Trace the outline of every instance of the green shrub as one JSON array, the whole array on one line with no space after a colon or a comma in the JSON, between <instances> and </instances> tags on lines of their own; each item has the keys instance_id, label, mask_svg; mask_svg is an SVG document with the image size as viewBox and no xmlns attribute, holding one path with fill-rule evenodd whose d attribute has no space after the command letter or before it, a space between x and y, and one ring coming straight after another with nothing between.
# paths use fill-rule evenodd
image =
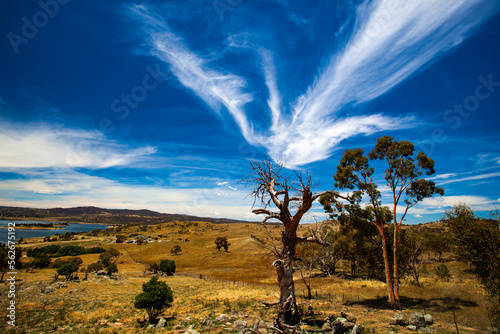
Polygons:
<instances>
[{"instance_id":1,"label":"green shrub","mask_svg":"<svg viewBox=\"0 0 500 334\"><path fill-rule=\"evenodd\" d=\"M158 269L159 271L163 272L169 276L171 276L175 273L176 267L175 263L173 260L163 259L162 261L161 259Z\"/></svg>"},{"instance_id":2,"label":"green shrub","mask_svg":"<svg viewBox=\"0 0 500 334\"><path fill-rule=\"evenodd\" d=\"M71 263L70 262L77 264L78 266L82 264L83 262L83 260L81 258L77 257L73 257L65 260L59 259L57 259L48 266L51 268L60 268L67 263Z\"/></svg>"},{"instance_id":3,"label":"green shrub","mask_svg":"<svg viewBox=\"0 0 500 334\"><path fill-rule=\"evenodd\" d=\"M39 253L33 260L28 263L28 267L33 268L37 268L41 269L46 268L51 264L51 260L49 256L47 254L43 253Z\"/></svg>"},{"instance_id":4,"label":"green shrub","mask_svg":"<svg viewBox=\"0 0 500 334\"><path fill-rule=\"evenodd\" d=\"M445 264L441 264L437 266L435 272L436 274L440 279L444 279L450 276L450 272L446 265Z\"/></svg>"},{"instance_id":5,"label":"green shrub","mask_svg":"<svg viewBox=\"0 0 500 334\"><path fill-rule=\"evenodd\" d=\"M106 267L106 271L107 275L111 276L113 273L117 273L118 271L117 265L115 263L111 263L107 266Z\"/></svg>"},{"instance_id":6,"label":"green shrub","mask_svg":"<svg viewBox=\"0 0 500 334\"><path fill-rule=\"evenodd\" d=\"M96 272L103 269L104 268L103 264L99 263L93 263L89 265L88 264L86 271L87 273Z\"/></svg>"},{"instance_id":7,"label":"green shrub","mask_svg":"<svg viewBox=\"0 0 500 334\"><path fill-rule=\"evenodd\" d=\"M46 246L38 248L28 249L26 255L30 257L35 257L39 254L43 253L49 255L54 254L60 250L61 248L61 246L57 245L49 245L47 246Z\"/></svg>"},{"instance_id":8,"label":"green shrub","mask_svg":"<svg viewBox=\"0 0 500 334\"><path fill-rule=\"evenodd\" d=\"M148 270L152 272L154 273L152 274L157 274L159 270L159 264L156 262L152 262L148 263Z\"/></svg>"},{"instance_id":9,"label":"green shrub","mask_svg":"<svg viewBox=\"0 0 500 334\"><path fill-rule=\"evenodd\" d=\"M178 245L175 246L170 250L171 254L176 255L182 251L181 247Z\"/></svg>"},{"instance_id":10,"label":"green shrub","mask_svg":"<svg viewBox=\"0 0 500 334\"><path fill-rule=\"evenodd\" d=\"M78 271L79 267L76 263L70 261L66 263L63 266L56 270L58 275L66 276L66 280L70 280L69 279L73 273Z\"/></svg>"},{"instance_id":11,"label":"green shrub","mask_svg":"<svg viewBox=\"0 0 500 334\"><path fill-rule=\"evenodd\" d=\"M35 257L40 254L46 254L52 257L72 256L76 256L85 254L104 253L106 250L101 247L86 248L79 246L66 246L62 247L58 245L51 245L38 248L28 249L26 254L30 257Z\"/></svg>"},{"instance_id":12,"label":"green shrub","mask_svg":"<svg viewBox=\"0 0 500 334\"><path fill-rule=\"evenodd\" d=\"M149 322L152 323L157 316L161 314L164 310L172 305L173 299L173 293L169 286L165 282L159 281L157 276L150 278L150 281L143 283L142 288L143 292L139 294L135 297L134 307L140 309L144 309L147 313L149 318Z\"/></svg>"}]
</instances>

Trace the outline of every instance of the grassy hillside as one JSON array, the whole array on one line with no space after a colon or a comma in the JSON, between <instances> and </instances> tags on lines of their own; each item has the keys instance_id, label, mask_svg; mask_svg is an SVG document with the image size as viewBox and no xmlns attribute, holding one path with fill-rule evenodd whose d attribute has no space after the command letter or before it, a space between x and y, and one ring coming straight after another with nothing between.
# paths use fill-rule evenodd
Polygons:
<instances>
[{"instance_id":1,"label":"grassy hillside","mask_svg":"<svg viewBox=\"0 0 500 334\"><path fill-rule=\"evenodd\" d=\"M148 332L136 321L145 317L144 312L133 308L134 296L141 292L141 285L152 276L146 272L146 263L166 258L174 260L177 266L176 276L162 278L174 291L175 298L174 305L164 313L171 318L165 333L183 333L191 325L201 333L232 333L231 325L218 323L202 325L203 318L213 319L221 313L233 314L231 322L240 319L252 324L259 319L271 322L276 314L276 309L263 306L261 300L274 301L279 298L275 272L271 264L273 260L255 239L279 238L281 226L250 224L215 224L203 222L174 223L147 226L125 226L88 234L71 241L57 242L62 245L101 246L108 250L111 246L120 251L121 255L117 262L119 272L116 280L90 274L87 281L71 282L51 293L41 295L40 290L53 280L55 269L35 270L31 272L21 271L17 277L17 328L6 327L8 333L38 332L83 333L127 333ZM475 279L465 271L465 266L450 259L446 264L452 273L448 281L439 280L433 272L438 263L427 264L428 273L422 275L423 287L417 288L404 280L401 289L403 311L408 314L415 311L431 313L437 323L431 327L439 333L455 332L453 317L454 310L461 334L487 331L489 323L486 311L486 295ZM359 322L379 333L386 333L392 329L388 323L395 311L386 308L386 286L380 281L344 278L341 267L340 276L312 278L314 300L304 299L304 285L297 278L296 283L300 307L305 309L310 303L320 318L345 310L356 315ZM138 235L150 237L152 242L143 245L114 243L116 235L124 235L130 239ZM228 252L217 252L214 241L217 236L226 236L231 244ZM83 260L82 269L98 260L98 253L78 256ZM48 245L40 239L30 239L23 249ZM170 250L177 244L183 249L179 255L171 255ZM1 295L6 296L8 284L1 284ZM0 307L5 310L7 298L2 298ZM0 328L4 328L6 317L1 317ZM405 328L397 328L398 333L408 332ZM307 229L301 226L301 234ZM22 262L31 260L25 257Z\"/></svg>"}]
</instances>

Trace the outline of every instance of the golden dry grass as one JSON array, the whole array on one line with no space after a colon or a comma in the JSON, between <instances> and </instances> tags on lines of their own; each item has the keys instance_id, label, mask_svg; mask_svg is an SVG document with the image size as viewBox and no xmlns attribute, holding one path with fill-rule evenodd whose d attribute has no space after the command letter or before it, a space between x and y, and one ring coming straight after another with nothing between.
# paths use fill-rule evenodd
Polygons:
<instances>
[{"instance_id":1,"label":"golden dry grass","mask_svg":"<svg viewBox=\"0 0 500 334\"><path fill-rule=\"evenodd\" d=\"M165 258L176 260L177 276L163 278L175 293L174 305L166 311L166 315L175 317L167 327L168 331L177 323L184 329L191 325L204 333L224 333L224 324L207 328L200 324L202 317L212 317L235 310L240 313L236 318L242 318L250 323L259 317L269 322L275 318L276 309L262 306L262 300L274 301L279 298L275 272L265 251L250 236L265 239L268 235L265 228L256 224L242 224L220 225L199 222L195 224L171 223L146 228L137 226L108 231L95 237L61 243L88 246L102 245L106 249L112 247L118 249L122 254L117 263L121 280L112 280L90 275L89 280L78 283L68 282L66 288L56 289L53 293L41 294L40 287L53 281L54 269L36 270L32 273L23 272L18 275L17 312L18 326L14 329L7 327L7 332L62 333L139 333L148 331L136 322L146 315L133 307L134 297L141 292L141 285L151 277L144 276L147 263ZM434 316L436 323L432 328L438 332L454 332L453 315L454 309L462 333L475 333L487 330L486 300L484 291L473 277L463 272L465 266L456 262L447 262L452 275L448 282L435 279L434 270L435 264L427 265L429 274L422 276L423 287L418 288L404 281L400 291L403 298L404 312L426 311ZM326 315L346 310L356 315L359 322L377 329L377 333L385 333L392 329L387 323L395 312L385 308L386 288L384 283L371 280L348 280L337 277L330 278L320 277L312 279L313 296L317 294L318 299L308 300L303 297L304 286L300 280L295 280L299 304L305 308L311 303L316 313ZM142 245L107 243L116 233L128 236L138 234L154 237L161 241ZM217 252L214 241L217 236L226 236L231 244L228 252ZM98 260L98 254L81 255L83 268ZM170 255L170 249L176 245L182 246L182 253L176 256ZM267 229L275 236L279 236L280 228L272 226ZM0 290L2 297L6 295L7 284L2 284ZM1 298L0 307L5 310L7 298ZM31 243L25 247L41 246L45 243ZM6 317L1 317L0 328L4 328ZM200 279L200 274L209 279ZM398 333L407 331L399 328Z\"/></svg>"}]
</instances>

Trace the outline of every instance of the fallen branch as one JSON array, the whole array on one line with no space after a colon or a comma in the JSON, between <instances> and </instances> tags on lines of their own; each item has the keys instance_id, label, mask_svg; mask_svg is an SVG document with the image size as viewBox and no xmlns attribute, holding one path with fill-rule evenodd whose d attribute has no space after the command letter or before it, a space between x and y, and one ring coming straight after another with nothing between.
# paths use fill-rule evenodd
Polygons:
<instances>
[{"instance_id":1,"label":"fallen branch","mask_svg":"<svg viewBox=\"0 0 500 334\"><path fill-rule=\"evenodd\" d=\"M277 301L273 302L268 302L264 300L264 301L261 302L264 304L264 305L269 307L272 306L278 305L281 302Z\"/></svg>"}]
</instances>

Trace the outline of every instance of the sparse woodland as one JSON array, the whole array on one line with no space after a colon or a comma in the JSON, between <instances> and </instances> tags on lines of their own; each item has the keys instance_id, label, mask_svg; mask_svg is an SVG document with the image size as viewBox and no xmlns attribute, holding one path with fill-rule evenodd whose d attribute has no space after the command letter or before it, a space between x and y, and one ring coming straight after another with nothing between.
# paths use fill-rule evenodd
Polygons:
<instances>
[{"instance_id":1,"label":"sparse woodland","mask_svg":"<svg viewBox=\"0 0 500 334\"><path fill-rule=\"evenodd\" d=\"M91 232L59 237L27 239L16 248L18 271L15 287L17 300L16 327L6 332L135 333L159 331L169 333L363 333L410 332L416 330L443 333L474 333L498 329L500 314L500 229L498 212L492 212L491 218L480 218L464 203L446 212L441 221L417 225L403 225L405 216L412 207L425 198L442 194L444 190L424 178L434 173L434 162L422 153L415 153L412 144L383 136L366 156L361 149L346 150L334 176L332 190L316 192L313 176L291 172L269 160L251 163L251 174L246 178L255 201L253 212L263 218L263 223L234 223L220 224L198 221L134 225L125 224ZM330 215L330 220L311 224L300 224L302 219L317 200ZM373 181L375 173L382 173L392 192L392 201L383 203L378 184ZM1 296L8 294L7 270L7 250L4 245L0 250L0 264L2 273ZM386 161L388 169L376 171L369 165L376 160ZM3 297L0 307L8 307Z\"/></svg>"}]
</instances>

